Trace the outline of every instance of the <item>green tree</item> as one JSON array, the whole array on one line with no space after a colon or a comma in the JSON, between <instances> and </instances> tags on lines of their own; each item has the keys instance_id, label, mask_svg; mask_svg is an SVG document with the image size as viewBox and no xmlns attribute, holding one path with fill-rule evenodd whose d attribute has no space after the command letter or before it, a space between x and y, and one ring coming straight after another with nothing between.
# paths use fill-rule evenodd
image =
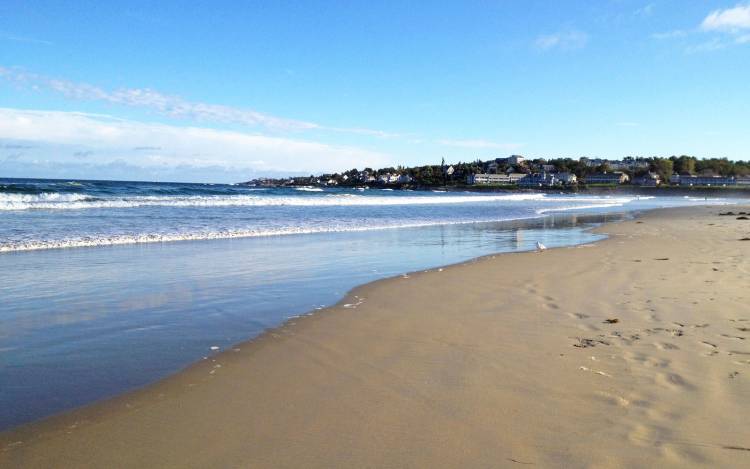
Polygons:
<instances>
[{"instance_id":1,"label":"green tree","mask_svg":"<svg viewBox=\"0 0 750 469\"><path fill-rule=\"evenodd\" d=\"M691 156L683 155L679 157L674 157L670 158L674 164L674 171L681 174L695 174L696 170L696 158Z\"/></svg>"},{"instance_id":2,"label":"green tree","mask_svg":"<svg viewBox=\"0 0 750 469\"><path fill-rule=\"evenodd\" d=\"M661 158L655 158L651 164L651 169L655 172L660 175L663 180L668 180L674 171L674 163L671 159Z\"/></svg>"}]
</instances>

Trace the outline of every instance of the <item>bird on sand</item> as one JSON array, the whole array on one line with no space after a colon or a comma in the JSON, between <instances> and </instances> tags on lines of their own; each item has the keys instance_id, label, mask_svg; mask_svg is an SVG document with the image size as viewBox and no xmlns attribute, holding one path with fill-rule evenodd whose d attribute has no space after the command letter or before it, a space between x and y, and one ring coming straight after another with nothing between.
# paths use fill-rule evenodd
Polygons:
<instances>
[{"instance_id":1,"label":"bird on sand","mask_svg":"<svg viewBox=\"0 0 750 469\"><path fill-rule=\"evenodd\" d=\"M545 245L540 242L537 241L536 244L537 251L543 251L547 249Z\"/></svg>"}]
</instances>

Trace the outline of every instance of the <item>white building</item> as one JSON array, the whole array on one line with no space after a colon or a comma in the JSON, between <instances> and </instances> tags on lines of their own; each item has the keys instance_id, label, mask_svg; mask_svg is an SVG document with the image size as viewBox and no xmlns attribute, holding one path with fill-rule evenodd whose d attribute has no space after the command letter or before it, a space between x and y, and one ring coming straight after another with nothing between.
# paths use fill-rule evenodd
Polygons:
<instances>
[{"instance_id":1,"label":"white building","mask_svg":"<svg viewBox=\"0 0 750 469\"><path fill-rule=\"evenodd\" d=\"M559 183L556 178L556 175L551 173L542 172L542 173L529 174L519 180L518 185L522 187L534 187L553 186Z\"/></svg>"},{"instance_id":2,"label":"white building","mask_svg":"<svg viewBox=\"0 0 750 469\"><path fill-rule=\"evenodd\" d=\"M561 184L577 184L577 177L574 173L570 172L561 172L556 174L556 176L558 180Z\"/></svg>"},{"instance_id":3,"label":"white building","mask_svg":"<svg viewBox=\"0 0 750 469\"><path fill-rule=\"evenodd\" d=\"M617 171L613 172L607 172L594 174L586 176L585 180L587 184L621 184L625 183L629 181L629 177L627 174L620 172Z\"/></svg>"},{"instance_id":4,"label":"white building","mask_svg":"<svg viewBox=\"0 0 750 469\"><path fill-rule=\"evenodd\" d=\"M511 156L505 159L506 164L512 165L516 165L521 163L526 160L523 156L519 155L511 155Z\"/></svg>"},{"instance_id":5,"label":"white building","mask_svg":"<svg viewBox=\"0 0 750 469\"><path fill-rule=\"evenodd\" d=\"M734 177L728 176L702 175L685 175L673 174L670 178L670 184L677 184L681 186L721 186L736 185L737 181Z\"/></svg>"},{"instance_id":6,"label":"white building","mask_svg":"<svg viewBox=\"0 0 750 469\"><path fill-rule=\"evenodd\" d=\"M515 184L524 177L526 176L526 174L520 173L496 174L476 173L478 174L471 175L467 177L467 183L476 185L489 184L494 184L498 185L507 184Z\"/></svg>"}]
</instances>

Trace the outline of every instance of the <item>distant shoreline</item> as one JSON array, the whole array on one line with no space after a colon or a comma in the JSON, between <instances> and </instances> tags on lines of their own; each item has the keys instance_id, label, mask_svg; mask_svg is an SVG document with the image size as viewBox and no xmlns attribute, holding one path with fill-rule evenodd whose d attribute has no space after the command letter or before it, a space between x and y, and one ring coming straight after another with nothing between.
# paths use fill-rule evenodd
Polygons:
<instances>
[{"instance_id":1,"label":"distant shoreline","mask_svg":"<svg viewBox=\"0 0 750 469\"><path fill-rule=\"evenodd\" d=\"M438 186L399 185L395 184L389 185L348 185L340 184L335 186L300 184L279 184L257 185L245 183L238 183L237 185L249 187L272 188L293 188L314 187L334 189L353 189L411 191L479 192L524 193L544 192L545 193L598 194L614 193L653 196L670 196L683 195L704 196L729 195L748 196L750 192L750 186L663 186L651 187L626 184L618 185L611 185L607 184L597 185L560 186L525 188L514 185L460 185Z\"/></svg>"}]
</instances>

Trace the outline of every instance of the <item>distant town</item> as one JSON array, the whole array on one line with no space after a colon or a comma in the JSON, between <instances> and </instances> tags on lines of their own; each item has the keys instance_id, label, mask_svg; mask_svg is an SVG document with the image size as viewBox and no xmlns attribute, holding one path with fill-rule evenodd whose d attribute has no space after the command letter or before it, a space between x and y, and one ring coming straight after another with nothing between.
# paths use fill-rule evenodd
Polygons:
<instances>
[{"instance_id":1,"label":"distant town","mask_svg":"<svg viewBox=\"0 0 750 469\"><path fill-rule=\"evenodd\" d=\"M444 160L438 165L373 169L353 169L339 173L273 179L267 178L255 179L244 184L256 186L325 186L415 188L465 188L510 189L519 188L538 189L551 188L575 190L581 188L630 186L647 187L730 187L750 189L750 161L731 161L725 158L701 159L691 156L673 156L669 158L649 157L627 157L621 160L613 160L583 157L577 160L568 158L545 159L541 158L529 159L519 154L485 161L461 162L447 165Z\"/></svg>"}]
</instances>

